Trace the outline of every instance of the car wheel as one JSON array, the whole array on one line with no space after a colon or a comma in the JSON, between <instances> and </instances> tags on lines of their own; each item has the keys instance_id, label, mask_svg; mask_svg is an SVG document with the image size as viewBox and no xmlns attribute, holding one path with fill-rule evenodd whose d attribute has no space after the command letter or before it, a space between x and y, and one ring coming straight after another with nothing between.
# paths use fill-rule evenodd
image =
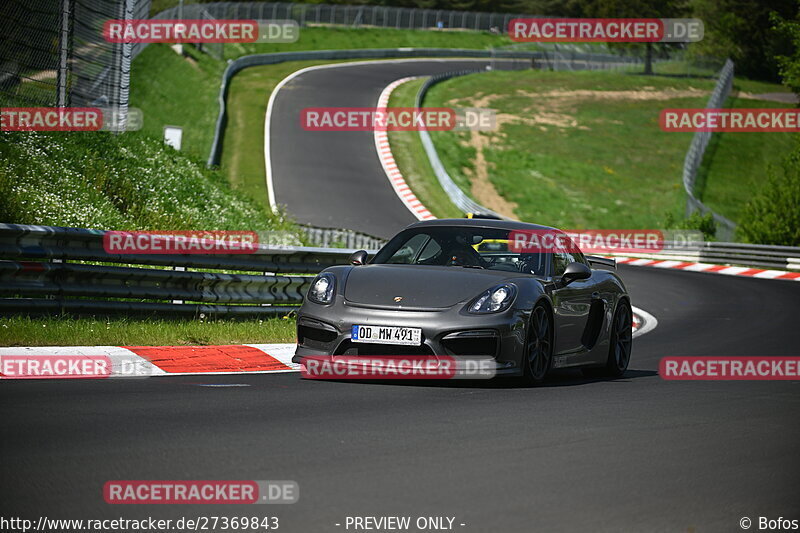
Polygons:
<instances>
[{"instance_id":1,"label":"car wheel","mask_svg":"<svg viewBox=\"0 0 800 533\"><path fill-rule=\"evenodd\" d=\"M524 373L524 381L530 384L539 384L544 380L550 368L553 349L553 332L552 321L549 313L543 304L538 304L533 309L529 326Z\"/></svg>"},{"instance_id":2,"label":"car wheel","mask_svg":"<svg viewBox=\"0 0 800 533\"><path fill-rule=\"evenodd\" d=\"M631 306L626 300L622 300L618 305L610 326L609 339L609 351L605 367L599 368L589 368L584 370L585 374L591 376L618 377L623 375L627 369L630 360L632 344L632 315Z\"/></svg>"}]
</instances>

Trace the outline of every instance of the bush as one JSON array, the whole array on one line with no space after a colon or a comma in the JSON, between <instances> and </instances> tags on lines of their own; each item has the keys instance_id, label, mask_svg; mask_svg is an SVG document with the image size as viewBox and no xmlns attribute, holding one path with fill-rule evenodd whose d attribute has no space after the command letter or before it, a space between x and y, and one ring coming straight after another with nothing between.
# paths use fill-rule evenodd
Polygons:
<instances>
[{"instance_id":1,"label":"bush","mask_svg":"<svg viewBox=\"0 0 800 533\"><path fill-rule=\"evenodd\" d=\"M716 233L716 223L711 213L707 213L706 215L702 215L699 211L695 211L691 216L685 219L676 220L672 213L666 213L663 225L663 229L692 230L697 230L702 232L705 240L714 240Z\"/></svg>"},{"instance_id":2,"label":"bush","mask_svg":"<svg viewBox=\"0 0 800 533\"><path fill-rule=\"evenodd\" d=\"M780 171L773 168L768 169L768 178L765 184L753 197L744 208L744 213L738 229L740 237L749 243L794 246L800 246L800 144L785 160Z\"/></svg>"}]
</instances>

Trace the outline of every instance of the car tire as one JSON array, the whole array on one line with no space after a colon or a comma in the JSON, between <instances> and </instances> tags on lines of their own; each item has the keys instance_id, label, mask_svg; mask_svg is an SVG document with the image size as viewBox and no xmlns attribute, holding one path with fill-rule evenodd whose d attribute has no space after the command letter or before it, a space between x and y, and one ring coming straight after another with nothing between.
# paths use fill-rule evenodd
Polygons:
<instances>
[{"instance_id":1,"label":"car tire","mask_svg":"<svg viewBox=\"0 0 800 533\"><path fill-rule=\"evenodd\" d=\"M546 378L552 364L553 346L553 335L554 331L552 317L546 305L539 303L532 310L528 329L524 363L523 382L528 385L537 385L542 383Z\"/></svg>"},{"instance_id":2,"label":"car tire","mask_svg":"<svg viewBox=\"0 0 800 533\"><path fill-rule=\"evenodd\" d=\"M591 377L621 377L627 369L630 360L632 344L632 312L630 304L627 300L620 300L609 328L609 350L605 366L598 368L588 368L583 370L584 374Z\"/></svg>"}]
</instances>

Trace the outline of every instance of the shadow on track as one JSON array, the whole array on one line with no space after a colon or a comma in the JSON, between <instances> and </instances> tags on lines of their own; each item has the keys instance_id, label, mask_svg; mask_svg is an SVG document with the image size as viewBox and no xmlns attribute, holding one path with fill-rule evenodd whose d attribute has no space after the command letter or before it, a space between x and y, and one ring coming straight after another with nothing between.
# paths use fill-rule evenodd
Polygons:
<instances>
[{"instance_id":1,"label":"shadow on track","mask_svg":"<svg viewBox=\"0 0 800 533\"><path fill-rule=\"evenodd\" d=\"M433 379L423 380L401 379L379 380L349 380L308 379L311 381L322 381L326 382L359 385L367 384L406 387L416 387L490 389L532 389L588 385L599 382L616 382L623 383L640 378L658 376L657 370L628 370L624 375L617 378L589 377L584 376L579 370L558 370L549 375L544 383L537 385L531 385L523 382L520 378L508 377L498 377L486 380L468 379L449 379L441 380Z\"/></svg>"}]
</instances>

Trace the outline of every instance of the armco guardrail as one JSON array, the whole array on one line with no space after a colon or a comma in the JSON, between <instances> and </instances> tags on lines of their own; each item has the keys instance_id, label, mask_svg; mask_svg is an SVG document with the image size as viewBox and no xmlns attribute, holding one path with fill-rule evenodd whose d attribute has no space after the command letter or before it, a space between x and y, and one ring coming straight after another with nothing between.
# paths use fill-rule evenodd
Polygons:
<instances>
[{"instance_id":1,"label":"armco guardrail","mask_svg":"<svg viewBox=\"0 0 800 533\"><path fill-rule=\"evenodd\" d=\"M315 274L330 265L345 264L353 249L290 247L273 248L261 246L252 254L170 254L156 255L109 254L102 248L105 231L55 227L0 224L0 313L45 314L67 313L111 315L156 314L161 316L208 317L265 316L290 313L300 304ZM629 256L669 260L706 262L794 270L800 270L800 248L711 242L692 247L672 248L662 253L647 255L625 254Z\"/></svg>"},{"instance_id":2,"label":"armco guardrail","mask_svg":"<svg viewBox=\"0 0 800 533\"><path fill-rule=\"evenodd\" d=\"M661 260L687 261L692 262L731 265L767 268L785 270L800 270L800 247L778 246L721 242L707 242L688 246L671 243L666 243L663 251L651 254L633 253L616 254L630 257Z\"/></svg>"},{"instance_id":3,"label":"armco guardrail","mask_svg":"<svg viewBox=\"0 0 800 533\"><path fill-rule=\"evenodd\" d=\"M300 229L304 234L308 242L315 246L324 248L335 247L342 247L350 249L380 249L386 242L385 240L363 233L352 230L331 228L324 228L309 226L301 226Z\"/></svg>"},{"instance_id":4,"label":"armco guardrail","mask_svg":"<svg viewBox=\"0 0 800 533\"><path fill-rule=\"evenodd\" d=\"M0 224L0 296L0 312L153 313L198 316L202 313L210 316L271 315L290 312L301 302L314 274L330 265L344 263L353 250L297 247L260 247L252 254L107 254L102 243L105 231L69 228ZM207 272L218 269L227 272Z\"/></svg>"},{"instance_id":5,"label":"armco guardrail","mask_svg":"<svg viewBox=\"0 0 800 533\"><path fill-rule=\"evenodd\" d=\"M686 216L691 215L694 211L699 211L703 214L711 213L717 225L716 237L725 240L731 240L735 237L736 225L733 221L715 212L708 207L695 196L695 186L698 172L702 164L704 154L712 135L711 131L697 131L694 136L686 155L683 168L683 182L687 197ZM731 90L734 76L734 63L728 58L719 73L717 83L705 108L722 108Z\"/></svg>"}]
</instances>

